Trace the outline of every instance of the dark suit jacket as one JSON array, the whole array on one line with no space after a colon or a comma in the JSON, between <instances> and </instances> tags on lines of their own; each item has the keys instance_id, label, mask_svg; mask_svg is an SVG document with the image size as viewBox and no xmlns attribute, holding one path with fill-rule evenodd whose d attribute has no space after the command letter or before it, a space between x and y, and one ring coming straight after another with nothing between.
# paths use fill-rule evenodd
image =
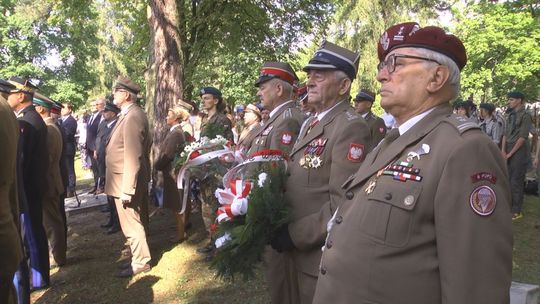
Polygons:
<instances>
[{"instance_id":1,"label":"dark suit jacket","mask_svg":"<svg viewBox=\"0 0 540 304\"><path fill-rule=\"evenodd\" d=\"M105 119L101 122L98 128L96 140L96 146L98 166L99 177L105 177L105 173L106 167L105 162L106 152L105 154L106 148L106 144L110 137L111 132L116 124L117 120L116 118L109 128L107 125L108 123Z\"/></svg>"},{"instance_id":2,"label":"dark suit jacket","mask_svg":"<svg viewBox=\"0 0 540 304\"><path fill-rule=\"evenodd\" d=\"M46 191L48 174L48 163L47 128L41 116L36 112L35 107L31 105L21 111L18 118L21 131L22 145L22 170L24 187L28 202L29 211L32 212L34 204L38 204L39 212L41 212L41 200Z\"/></svg>"},{"instance_id":3,"label":"dark suit jacket","mask_svg":"<svg viewBox=\"0 0 540 304\"><path fill-rule=\"evenodd\" d=\"M98 128L101 118L101 112L100 114L99 112L92 122L89 119L89 122L87 126L87 130L86 147L89 150L95 151L96 149L95 141L97 136Z\"/></svg>"},{"instance_id":4,"label":"dark suit jacket","mask_svg":"<svg viewBox=\"0 0 540 304\"><path fill-rule=\"evenodd\" d=\"M61 124L64 132L65 134L64 151L65 155L75 155L76 149L76 141L75 137L77 129L77 122L73 116L69 115Z\"/></svg>"}]
</instances>

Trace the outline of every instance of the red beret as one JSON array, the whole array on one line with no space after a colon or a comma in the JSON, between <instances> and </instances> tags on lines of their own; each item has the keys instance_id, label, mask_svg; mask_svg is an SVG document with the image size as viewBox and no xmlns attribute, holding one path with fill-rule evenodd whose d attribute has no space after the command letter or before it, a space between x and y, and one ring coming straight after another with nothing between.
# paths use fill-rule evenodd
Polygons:
<instances>
[{"instance_id":1,"label":"red beret","mask_svg":"<svg viewBox=\"0 0 540 304\"><path fill-rule=\"evenodd\" d=\"M433 26L429 26L422 28L414 21L395 25L387 29L381 36L378 43L378 57L380 61L383 61L388 53L394 49L406 47L416 47L429 49L445 55L452 59L456 63L461 71L466 64L467 60L466 50L462 42L456 36L447 33L441 28Z\"/></svg>"}]
</instances>

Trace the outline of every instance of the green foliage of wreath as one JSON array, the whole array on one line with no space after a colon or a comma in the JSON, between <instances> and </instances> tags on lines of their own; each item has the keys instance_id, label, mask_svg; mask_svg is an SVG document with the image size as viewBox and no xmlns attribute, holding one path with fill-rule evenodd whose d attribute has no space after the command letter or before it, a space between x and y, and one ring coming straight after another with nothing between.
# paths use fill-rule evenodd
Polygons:
<instances>
[{"instance_id":1,"label":"green foliage of wreath","mask_svg":"<svg viewBox=\"0 0 540 304\"><path fill-rule=\"evenodd\" d=\"M253 180L253 187L249 195L247 213L245 217L236 217L229 221L220 224L217 235L219 238L229 232L231 239L217 250L212 263L210 267L217 271L216 276L226 280L233 280L239 275L245 280L252 278L257 265L261 261L263 252L280 227L288 222L289 210L284 198L284 190L286 178L282 168L268 166L267 177L262 187L257 186L257 180Z\"/></svg>"}]
</instances>

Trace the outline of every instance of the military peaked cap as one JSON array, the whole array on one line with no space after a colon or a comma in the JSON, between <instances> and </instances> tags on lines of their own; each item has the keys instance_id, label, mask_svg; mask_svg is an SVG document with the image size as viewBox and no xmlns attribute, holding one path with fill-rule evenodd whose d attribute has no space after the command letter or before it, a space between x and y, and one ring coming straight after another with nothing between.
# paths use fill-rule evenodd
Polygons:
<instances>
[{"instance_id":1,"label":"military peaked cap","mask_svg":"<svg viewBox=\"0 0 540 304\"><path fill-rule=\"evenodd\" d=\"M262 83L272 79L277 78L282 80L292 85L299 79L296 74L292 68L288 63L278 62L266 62L261 69L260 74L258 79L255 83L256 88Z\"/></svg>"},{"instance_id":2,"label":"military peaked cap","mask_svg":"<svg viewBox=\"0 0 540 304\"><path fill-rule=\"evenodd\" d=\"M339 46L325 40L320 47L315 53L313 57L303 69L306 73L310 70L340 70L346 73L351 80L355 79L357 74L359 58L359 54L345 48Z\"/></svg>"},{"instance_id":3,"label":"military peaked cap","mask_svg":"<svg viewBox=\"0 0 540 304\"><path fill-rule=\"evenodd\" d=\"M141 90L139 85L135 83L130 79L126 77L120 76L119 75L113 88L114 89L122 89L130 92L134 94L138 94Z\"/></svg>"}]
</instances>

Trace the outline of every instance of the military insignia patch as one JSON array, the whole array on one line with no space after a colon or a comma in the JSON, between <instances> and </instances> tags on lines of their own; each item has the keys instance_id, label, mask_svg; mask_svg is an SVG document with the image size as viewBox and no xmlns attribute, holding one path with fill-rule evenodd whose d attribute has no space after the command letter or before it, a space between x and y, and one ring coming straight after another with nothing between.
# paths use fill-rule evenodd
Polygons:
<instances>
[{"instance_id":1,"label":"military insignia patch","mask_svg":"<svg viewBox=\"0 0 540 304\"><path fill-rule=\"evenodd\" d=\"M355 162L359 162L363 161L365 155L364 150L364 145L353 143L351 143L349 148L347 157L349 161Z\"/></svg>"},{"instance_id":2,"label":"military insignia patch","mask_svg":"<svg viewBox=\"0 0 540 304\"><path fill-rule=\"evenodd\" d=\"M390 41L387 32L384 32L380 39L380 43L382 47L385 51L388 49Z\"/></svg>"},{"instance_id":3,"label":"military insignia patch","mask_svg":"<svg viewBox=\"0 0 540 304\"><path fill-rule=\"evenodd\" d=\"M271 126L267 127L263 132L262 135L265 136L269 135L269 134L273 128L273 126Z\"/></svg>"},{"instance_id":4,"label":"military insignia patch","mask_svg":"<svg viewBox=\"0 0 540 304\"><path fill-rule=\"evenodd\" d=\"M380 126L379 131L382 135L383 132L384 134L385 128L381 127Z\"/></svg>"},{"instance_id":5,"label":"military insignia patch","mask_svg":"<svg viewBox=\"0 0 540 304\"><path fill-rule=\"evenodd\" d=\"M473 190L470 196L470 205L474 212L482 216L489 216L494 211L496 204L496 195L494 191L488 186L479 186Z\"/></svg>"},{"instance_id":6,"label":"military insignia patch","mask_svg":"<svg viewBox=\"0 0 540 304\"><path fill-rule=\"evenodd\" d=\"M481 181L488 181L492 183L493 184L495 184L498 178L491 173L487 172L480 172L472 175L471 176L471 181L474 183Z\"/></svg>"},{"instance_id":7,"label":"military insignia patch","mask_svg":"<svg viewBox=\"0 0 540 304\"><path fill-rule=\"evenodd\" d=\"M281 143L285 145L290 145L292 141L292 134L288 132L284 132L281 137Z\"/></svg>"}]
</instances>

